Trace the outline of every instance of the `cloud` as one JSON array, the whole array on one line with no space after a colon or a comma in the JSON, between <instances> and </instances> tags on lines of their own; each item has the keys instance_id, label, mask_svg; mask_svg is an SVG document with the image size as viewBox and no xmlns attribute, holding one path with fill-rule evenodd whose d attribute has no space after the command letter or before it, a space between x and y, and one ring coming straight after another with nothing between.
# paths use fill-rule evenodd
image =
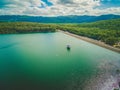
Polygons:
<instances>
[{"instance_id":1,"label":"cloud","mask_svg":"<svg viewBox=\"0 0 120 90\"><path fill-rule=\"evenodd\" d=\"M3 15L31 15L48 16L53 16L70 15L94 15L111 14L120 14L120 7L118 6L119 7L106 6L106 8L102 8L103 6L105 7L106 3L100 0L1 0L0 3L0 14Z\"/></svg>"}]
</instances>

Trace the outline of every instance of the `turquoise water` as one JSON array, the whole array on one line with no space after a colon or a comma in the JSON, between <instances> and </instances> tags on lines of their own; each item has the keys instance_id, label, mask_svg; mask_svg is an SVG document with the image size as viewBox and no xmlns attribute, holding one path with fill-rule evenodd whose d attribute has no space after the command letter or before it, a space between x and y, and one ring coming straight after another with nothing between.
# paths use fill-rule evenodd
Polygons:
<instances>
[{"instance_id":1,"label":"turquoise water","mask_svg":"<svg viewBox=\"0 0 120 90\"><path fill-rule=\"evenodd\" d=\"M81 40L62 33L61 32L58 32L54 33L47 33L27 34L18 34L4 35L0 35L0 87L5 88L1 90L55 90L78 90L78 86L80 90L82 90L85 85L86 80L87 81L98 71L97 68L99 65L99 63L105 60L109 61L120 62L120 54L114 52L103 48L98 46ZM65 48L67 44L71 45L71 49L70 51Z\"/></svg>"}]
</instances>

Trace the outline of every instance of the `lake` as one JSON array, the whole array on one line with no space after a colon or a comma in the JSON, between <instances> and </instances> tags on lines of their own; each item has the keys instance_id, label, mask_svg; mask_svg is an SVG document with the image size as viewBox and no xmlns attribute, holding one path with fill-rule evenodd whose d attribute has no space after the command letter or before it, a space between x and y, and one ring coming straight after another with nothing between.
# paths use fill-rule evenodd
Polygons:
<instances>
[{"instance_id":1,"label":"lake","mask_svg":"<svg viewBox=\"0 0 120 90\"><path fill-rule=\"evenodd\" d=\"M92 85L96 84L97 80L94 80L96 77L102 75L104 78L105 74L107 76L111 75L114 76L116 68L117 69L119 69L120 63L120 54L109 50L90 43L84 41L68 35L64 34L61 32L57 32L53 33L46 33L24 34L10 34L0 35L0 86L1 90L85 90L86 87L91 88L89 87L93 88ZM66 46L69 44L71 47L71 49L67 51Z\"/></svg>"}]
</instances>

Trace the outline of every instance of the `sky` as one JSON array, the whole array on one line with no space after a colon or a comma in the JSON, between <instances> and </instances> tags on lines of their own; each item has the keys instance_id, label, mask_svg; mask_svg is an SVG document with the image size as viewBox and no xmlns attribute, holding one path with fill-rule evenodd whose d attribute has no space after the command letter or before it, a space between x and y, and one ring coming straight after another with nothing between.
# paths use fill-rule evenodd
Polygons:
<instances>
[{"instance_id":1,"label":"sky","mask_svg":"<svg viewBox=\"0 0 120 90\"><path fill-rule=\"evenodd\" d=\"M120 15L120 0L0 0L0 15L22 15L39 16L57 16L74 15L89 15L96 16L100 15L111 14Z\"/></svg>"}]
</instances>

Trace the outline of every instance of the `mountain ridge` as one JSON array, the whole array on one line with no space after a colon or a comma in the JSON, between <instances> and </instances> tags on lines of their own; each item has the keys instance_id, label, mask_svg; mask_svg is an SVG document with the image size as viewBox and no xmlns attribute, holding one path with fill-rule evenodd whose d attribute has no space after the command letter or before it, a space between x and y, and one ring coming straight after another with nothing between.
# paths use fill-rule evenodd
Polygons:
<instances>
[{"instance_id":1,"label":"mountain ridge","mask_svg":"<svg viewBox=\"0 0 120 90\"><path fill-rule=\"evenodd\" d=\"M120 15L116 15L108 14L109 15L94 16L86 16L88 15L80 16L76 15L62 16L49 17L39 16L33 16L19 15L0 15L0 22L18 22L16 21L21 22L32 22L47 23L85 23L99 21L104 20L115 19L120 18Z\"/></svg>"}]
</instances>

